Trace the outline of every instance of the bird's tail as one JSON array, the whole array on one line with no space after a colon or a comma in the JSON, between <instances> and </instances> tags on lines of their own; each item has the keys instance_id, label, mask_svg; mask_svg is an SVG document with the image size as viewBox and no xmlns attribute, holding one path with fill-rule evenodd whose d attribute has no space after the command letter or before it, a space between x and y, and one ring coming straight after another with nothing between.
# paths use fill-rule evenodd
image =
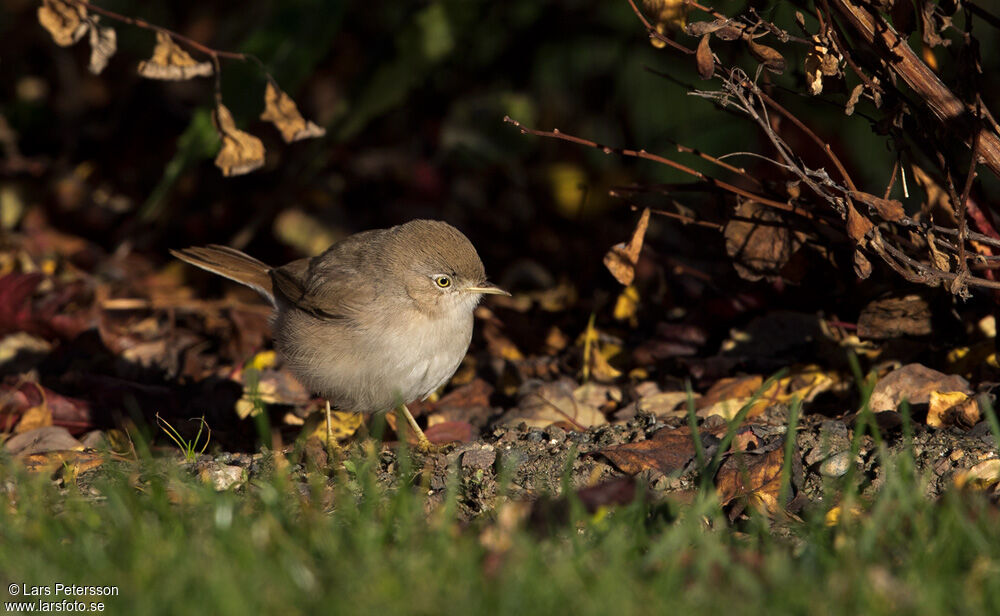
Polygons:
<instances>
[{"instance_id":1,"label":"bird's tail","mask_svg":"<svg viewBox=\"0 0 1000 616\"><path fill-rule=\"evenodd\" d=\"M270 266L236 249L219 245L211 245L202 247L191 247L179 250L170 250L171 254L177 258L190 264L250 287L254 289L263 296L273 305L275 304L270 275Z\"/></svg>"}]
</instances>

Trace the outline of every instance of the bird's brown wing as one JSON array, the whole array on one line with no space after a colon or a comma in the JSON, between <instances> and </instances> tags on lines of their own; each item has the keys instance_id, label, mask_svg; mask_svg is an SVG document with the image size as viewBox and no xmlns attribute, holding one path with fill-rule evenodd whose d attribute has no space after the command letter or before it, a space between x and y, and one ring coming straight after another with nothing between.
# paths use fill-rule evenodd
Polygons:
<instances>
[{"instance_id":1,"label":"bird's brown wing","mask_svg":"<svg viewBox=\"0 0 1000 616\"><path fill-rule=\"evenodd\" d=\"M349 258L353 252L340 250L339 254L328 252L315 258L298 260L270 271L276 296L317 318L328 319L339 319L352 318L374 301L377 283L368 272L370 265L365 258Z\"/></svg>"}]
</instances>

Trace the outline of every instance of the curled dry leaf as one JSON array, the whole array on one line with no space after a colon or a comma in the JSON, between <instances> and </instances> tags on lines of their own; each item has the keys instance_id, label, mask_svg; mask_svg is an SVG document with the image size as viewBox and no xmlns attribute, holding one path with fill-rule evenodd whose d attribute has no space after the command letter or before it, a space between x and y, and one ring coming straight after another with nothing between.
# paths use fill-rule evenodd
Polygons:
<instances>
[{"instance_id":1,"label":"curled dry leaf","mask_svg":"<svg viewBox=\"0 0 1000 616\"><path fill-rule=\"evenodd\" d=\"M864 84L857 84L853 90L845 106L845 114L849 116L853 114L856 106L864 90Z\"/></svg>"},{"instance_id":2,"label":"curled dry leaf","mask_svg":"<svg viewBox=\"0 0 1000 616\"><path fill-rule=\"evenodd\" d=\"M981 415L977 399L962 392L944 392L932 391L930 394L927 419L927 426L939 428L954 425L967 429L979 422Z\"/></svg>"},{"instance_id":3,"label":"curled dry leaf","mask_svg":"<svg viewBox=\"0 0 1000 616\"><path fill-rule=\"evenodd\" d=\"M700 21L689 23L684 30L691 36L697 37L713 33L730 24L730 19L718 19L710 21Z\"/></svg>"},{"instance_id":4,"label":"curled dry leaf","mask_svg":"<svg viewBox=\"0 0 1000 616\"><path fill-rule=\"evenodd\" d=\"M117 50L117 44L116 31L112 28L99 27L95 26L90 27L89 41L91 48L91 55L89 65L89 70L94 74L100 74L106 67L110 59Z\"/></svg>"},{"instance_id":5,"label":"curled dry leaf","mask_svg":"<svg viewBox=\"0 0 1000 616\"><path fill-rule=\"evenodd\" d=\"M631 239L628 243L621 243L614 245L604 258L604 264L615 278L624 286L630 285L634 279L635 273L635 266L637 262L648 226L650 211L647 207L642 214Z\"/></svg>"},{"instance_id":6,"label":"curled dry leaf","mask_svg":"<svg viewBox=\"0 0 1000 616\"><path fill-rule=\"evenodd\" d=\"M758 43L752 39L747 39L748 48L752 56L764 65L766 69L774 73L779 74L783 73L786 64L783 56L775 49Z\"/></svg>"},{"instance_id":7,"label":"curled dry leaf","mask_svg":"<svg viewBox=\"0 0 1000 616\"><path fill-rule=\"evenodd\" d=\"M822 77L826 76L831 77L839 74L839 58L835 55L831 54L826 47L819 45L810 52L805 58L804 66L811 95L818 95L822 93L823 89Z\"/></svg>"},{"instance_id":8,"label":"curled dry leaf","mask_svg":"<svg viewBox=\"0 0 1000 616\"><path fill-rule=\"evenodd\" d=\"M311 121L305 120L297 108L294 101L285 93L269 82L266 87L265 96L265 110L261 116L262 120L272 122L280 131L285 142L289 143L308 138L325 136L326 131Z\"/></svg>"},{"instance_id":9,"label":"curled dry leaf","mask_svg":"<svg viewBox=\"0 0 1000 616\"><path fill-rule=\"evenodd\" d=\"M853 240L859 244L866 242L867 234L875 227L869 219L858 212L856 208L849 204L848 206L847 225L848 234Z\"/></svg>"},{"instance_id":10,"label":"curled dry leaf","mask_svg":"<svg viewBox=\"0 0 1000 616\"><path fill-rule=\"evenodd\" d=\"M699 74L702 79L710 79L714 74L714 58L710 46L710 41L711 35L705 34L702 38L697 48L696 55L696 61Z\"/></svg>"},{"instance_id":11,"label":"curled dry leaf","mask_svg":"<svg viewBox=\"0 0 1000 616\"><path fill-rule=\"evenodd\" d=\"M64 47L72 45L79 41L86 33L90 25L86 20L87 11L81 6L60 0L44 0L37 12L39 23L51 34L56 44Z\"/></svg>"},{"instance_id":12,"label":"curled dry leaf","mask_svg":"<svg viewBox=\"0 0 1000 616\"><path fill-rule=\"evenodd\" d=\"M860 249L854 251L854 265L855 275L861 280L867 279L872 274L872 264L862 252Z\"/></svg>"},{"instance_id":13,"label":"curled dry leaf","mask_svg":"<svg viewBox=\"0 0 1000 616\"><path fill-rule=\"evenodd\" d=\"M223 142L222 147L215 160L216 166L220 168L225 176L229 177L249 173L261 167L265 161L265 150L261 140L254 136L238 129L230 112L224 105L218 104L212 117Z\"/></svg>"},{"instance_id":14,"label":"curled dry leaf","mask_svg":"<svg viewBox=\"0 0 1000 616\"><path fill-rule=\"evenodd\" d=\"M903 205L900 201L893 199L884 199L866 192L852 191L850 196L877 211L880 217L889 222L897 222L901 220L905 217L905 213Z\"/></svg>"},{"instance_id":15,"label":"curled dry leaf","mask_svg":"<svg viewBox=\"0 0 1000 616\"><path fill-rule=\"evenodd\" d=\"M150 79L169 80L184 80L202 76L209 76L214 72L211 62L197 62L167 34L157 31L157 43L150 60L139 62L138 73L142 76Z\"/></svg>"}]
</instances>

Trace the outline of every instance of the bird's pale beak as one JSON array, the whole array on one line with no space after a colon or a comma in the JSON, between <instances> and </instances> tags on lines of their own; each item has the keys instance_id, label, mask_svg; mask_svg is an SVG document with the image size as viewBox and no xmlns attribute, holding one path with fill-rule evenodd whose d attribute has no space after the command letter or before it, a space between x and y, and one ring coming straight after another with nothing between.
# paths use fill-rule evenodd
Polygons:
<instances>
[{"instance_id":1,"label":"bird's pale beak","mask_svg":"<svg viewBox=\"0 0 1000 616\"><path fill-rule=\"evenodd\" d=\"M464 291L472 293L490 294L510 296L510 293L490 283L484 283L478 286L470 286L465 288Z\"/></svg>"}]
</instances>

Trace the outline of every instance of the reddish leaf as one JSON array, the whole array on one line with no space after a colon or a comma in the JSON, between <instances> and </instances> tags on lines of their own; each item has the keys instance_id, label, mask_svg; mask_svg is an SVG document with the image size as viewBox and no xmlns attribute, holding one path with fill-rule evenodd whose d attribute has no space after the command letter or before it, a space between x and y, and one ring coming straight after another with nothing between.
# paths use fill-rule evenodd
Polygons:
<instances>
[{"instance_id":1,"label":"reddish leaf","mask_svg":"<svg viewBox=\"0 0 1000 616\"><path fill-rule=\"evenodd\" d=\"M93 428L91 407L87 401L66 397L36 383L28 382L16 387L5 385L0 386L0 415L6 416L0 421L0 428L8 429L14 426L27 409L45 404L52 414L53 425L64 427L74 434L81 434Z\"/></svg>"},{"instance_id":2,"label":"reddish leaf","mask_svg":"<svg viewBox=\"0 0 1000 616\"><path fill-rule=\"evenodd\" d=\"M70 314L64 311L65 306L78 297L82 290L81 284L73 284L58 286L44 297L35 298L34 294L45 278L44 274L36 273L24 274L13 273L0 277L0 335L21 331L45 337L59 336L69 338L75 336L90 326L89 310Z\"/></svg>"},{"instance_id":3,"label":"reddish leaf","mask_svg":"<svg viewBox=\"0 0 1000 616\"><path fill-rule=\"evenodd\" d=\"M676 429L665 428L658 431L645 441L621 444L598 450L595 454L604 456L623 472L630 474L635 474L643 470L654 469L664 474L670 474L681 470L695 457L695 446L689 429L685 427ZM711 435L703 433L701 437L703 442Z\"/></svg>"}]
</instances>

